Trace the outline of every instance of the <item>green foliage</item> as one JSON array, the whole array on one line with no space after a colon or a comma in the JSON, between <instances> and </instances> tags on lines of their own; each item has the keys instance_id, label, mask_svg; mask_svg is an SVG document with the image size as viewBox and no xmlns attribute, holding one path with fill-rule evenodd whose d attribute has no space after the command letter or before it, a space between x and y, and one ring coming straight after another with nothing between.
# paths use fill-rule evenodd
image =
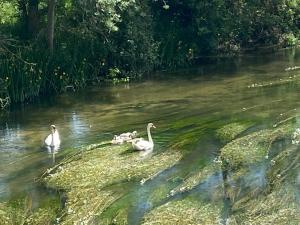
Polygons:
<instances>
[{"instance_id":1,"label":"green foliage","mask_svg":"<svg viewBox=\"0 0 300 225\"><path fill-rule=\"evenodd\" d=\"M189 0L185 1L179 0L175 1L155 1L152 5L155 18L155 29L156 37L160 42L160 56L163 64L168 67L172 66L189 64L196 56L222 52L234 52L244 48L252 48L262 46L278 44L286 45L294 45L298 43L293 39L289 38L284 36L290 33L299 37L299 1L252 1L247 0L237 1L226 1L222 0L204 1Z\"/></svg>"},{"instance_id":2,"label":"green foliage","mask_svg":"<svg viewBox=\"0 0 300 225\"><path fill-rule=\"evenodd\" d=\"M295 46L299 44L300 42L299 38L298 38L292 33L287 33L289 34L285 34L283 35L283 39L284 41L286 46Z\"/></svg>"},{"instance_id":3,"label":"green foliage","mask_svg":"<svg viewBox=\"0 0 300 225\"><path fill-rule=\"evenodd\" d=\"M7 82L9 94L13 102L21 102L32 99L42 94L58 93L65 90L65 87L71 85L77 88L84 87L89 81L110 80L114 83L120 82L128 82L131 76L139 76L144 73L153 70L157 59L156 45L152 35L151 18L146 13L150 14L149 10L144 2L111 0L112 1L74 1L69 0L57 2L57 16L55 36L55 47L53 57L47 50L45 43L45 38L43 34L38 35L36 39L25 42L21 40L16 41L16 45L6 46L5 51L0 52L0 77ZM40 17L38 24L46 26L46 17ZM45 9L44 2L39 1L40 11ZM15 26L11 25L11 29L17 30L23 17L20 17L20 23ZM28 8L26 1L20 1ZM25 19L24 27L28 25ZM19 31L23 36L24 31Z\"/></svg>"},{"instance_id":4,"label":"green foliage","mask_svg":"<svg viewBox=\"0 0 300 225\"><path fill-rule=\"evenodd\" d=\"M0 78L4 80L8 77L8 86L9 94L13 102L17 102L29 100L41 94L56 93L63 91L66 85L81 87L91 81L110 80L116 83L120 81L127 82L132 78L139 77L146 73L158 69L192 65L198 56L221 53L231 53L246 48L255 48L261 46L277 45L290 46L299 44L299 29L300 13L299 0L287 1L282 0L274 1L252 1L248 0L234 1L214 0L210 1L182 0L169 1L163 0L95 0L83 1L67 0L57 1L54 40L54 51L52 56L47 49L46 41L47 13L47 0L25 0L15 1L0 0ZM15 40L13 45L3 48L3 33Z\"/></svg>"},{"instance_id":5,"label":"green foliage","mask_svg":"<svg viewBox=\"0 0 300 225\"><path fill-rule=\"evenodd\" d=\"M18 11L17 7L17 3L14 1L0 1L0 24L13 24L17 22Z\"/></svg>"}]
</instances>

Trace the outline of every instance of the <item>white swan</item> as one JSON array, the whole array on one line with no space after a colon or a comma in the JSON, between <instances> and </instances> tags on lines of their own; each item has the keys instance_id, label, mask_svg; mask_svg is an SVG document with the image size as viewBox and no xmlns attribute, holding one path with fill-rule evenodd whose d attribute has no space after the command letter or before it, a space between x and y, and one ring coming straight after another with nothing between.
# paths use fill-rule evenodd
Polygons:
<instances>
[{"instance_id":1,"label":"white swan","mask_svg":"<svg viewBox=\"0 0 300 225\"><path fill-rule=\"evenodd\" d=\"M144 151L149 150L149 151L153 150L154 144L151 136L150 129L153 128L157 128L152 124L154 123L149 123L147 126L148 141L143 139L136 139L132 141L132 145L135 150Z\"/></svg>"},{"instance_id":2,"label":"white swan","mask_svg":"<svg viewBox=\"0 0 300 225\"><path fill-rule=\"evenodd\" d=\"M123 139L125 141L129 141L133 139L137 136L137 131L132 131L134 132L129 132L120 134L119 137Z\"/></svg>"},{"instance_id":3,"label":"white swan","mask_svg":"<svg viewBox=\"0 0 300 225\"><path fill-rule=\"evenodd\" d=\"M114 137L111 142L113 144L123 144L125 142L131 142L137 135L137 131L135 131L131 132L123 133L119 135L114 135Z\"/></svg>"},{"instance_id":4,"label":"white swan","mask_svg":"<svg viewBox=\"0 0 300 225\"><path fill-rule=\"evenodd\" d=\"M60 139L59 134L55 126L56 125L52 125L50 126L51 130L51 134L49 134L45 140L45 144L48 146L53 147L57 147L59 146L61 142Z\"/></svg>"},{"instance_id":5,"label":"white swan","mask_svg":"<svg viewBox=\"0 0 300 225\"><path fill-rule=\"evenodd\" d=\"M119 136L118 135L114 135L114 137L111 142L111 143L115 145L118 144L120 145L124 143L124 139L123 139Z\"/></svg>"}]
</instances>

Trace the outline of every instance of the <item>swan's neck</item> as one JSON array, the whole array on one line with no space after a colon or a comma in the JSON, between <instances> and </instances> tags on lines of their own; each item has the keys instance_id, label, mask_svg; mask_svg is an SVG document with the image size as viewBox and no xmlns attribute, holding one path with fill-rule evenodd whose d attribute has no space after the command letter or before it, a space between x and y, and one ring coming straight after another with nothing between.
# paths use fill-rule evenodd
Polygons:
<instances>
[{"instance_id":1,"label":"swan's neck","mask_svg":"<svg viewBox=\"0 0 300 225\"><path fill-rule=\"evenodd\" d=\"M150 127L147 127L148 139L150 143L153 143L152 136L151 137Z\"/></svg>"}]
</instances>

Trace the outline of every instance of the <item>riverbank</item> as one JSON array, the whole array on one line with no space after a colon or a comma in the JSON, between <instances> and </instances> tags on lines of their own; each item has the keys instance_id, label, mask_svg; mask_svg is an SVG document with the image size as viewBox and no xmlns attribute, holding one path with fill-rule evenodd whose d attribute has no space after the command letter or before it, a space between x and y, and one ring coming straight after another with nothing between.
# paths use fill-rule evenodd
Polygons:
<instances>
[{"instance_id":1,"label":"riverbank","mask_svg":"<svg viewBox=\"0 0 300 225\"><path fill-rule=\"evenodd\" d=\"M81 76L80 81L76 79L72 81L71 80L70 76L73 76L59 66L55 68L53 74L47 72L43 72L39 69L37 64L33 63L33 64L24 65L24 69L19 69L21 74L17 74L17 76L25 74L28 79L13 77L16 75L9 74L15 70L7 71L7 76L2 78L0 76L0 111L8 108L10 104L16 105L32 103L44 98L49 98L68 92L77 92L86 88L98 86L116 85L124 83L126 84L147 79L144 77L149 77L149 72L141 71L137 73L132 71L134 73L123 74L117 68L113 69L106 75L93 77L87 79ZM285 48L277 45L275 46L251 48L242 50L237 52L215 55L210 55L195 57L187 64L181 67L174 67L166 68L162 70L152 71L155 74L161 74L178 73L178 71L189 71L195 68L201 68L207 65L217 65L227 63L237 64L237 62L242 62L249 57L257 57L261 52L261 56L268 56L270 53L275 54L285 54L285 52L298 52L300 46ZM215 71L208 69L205 75L212 73ZM6 63L3 64L4 68L12 68ZM20 90L16 87L10 87L10 85L16 85L22 89ZM82 61L84 65L86 62ZM16 80L18 82L13 84Z\"/></svg>"},{"instance_id":2,"label":"riverbank","mask_svg":"<svg viewBox=\"0 0 300 225\"><path fill-rule=\"evenodd\" d=\"M46 71L39 67L38 63L29 63L27 64L16 59L14 66L19 67L22 63L22 68L13 68L9 61L1 59L5 61L0 60L0 64L6 71L1 72L7 76L0 77L0 111L6 109L11 104L19 105L20 104L33 102L40 98L42 99L61 94L65 92L72 92L79 91L90 86L116 85L116 84L133 82L144 79L150 72L141 70L140 72L132 71L125 74L121 72L118 68L113 68L108 71L106 75L91 77L93 78L85 78L82 74L86 71L81 71L81 76L72 78L74 74L69 74L65 69L58 66L52 72ZM215 64L219 64L223 61L231 61L234 63L248 57L257 56L259 51L262 55L267 55L271 53L280 54L282 52L293 51L297 51L299 46L284 48L280 45L275 46L271 46L243 49L240 51L235 52L216 55L207 55L198 57L194 57L191 61L183 66L177 67L172 67L163 69L164 73L168 72L169 73L175 70L181 70L199 67L207 64L211 65ZM159 71L152 70L152 73L159 74ZM19 77L25 75L26 79ZM83 60L83 64L88 63Z\"/></svg>"}]
</instances>

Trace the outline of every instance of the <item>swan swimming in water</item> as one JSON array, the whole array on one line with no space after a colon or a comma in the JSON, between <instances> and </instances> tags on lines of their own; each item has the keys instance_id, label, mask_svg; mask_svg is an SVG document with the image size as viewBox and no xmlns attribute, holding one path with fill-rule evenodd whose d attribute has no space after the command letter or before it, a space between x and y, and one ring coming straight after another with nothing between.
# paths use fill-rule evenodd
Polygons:
<instances>
[{"instance_id":1,"label":"swan swimming in water","mask_svg":"<svg viewBox=\"0 0 300 225\"><path fill-rule=\"evenodd\" d=\"M60 140L59 134L57 130L55 125L52 125L50 126L51 130L51 134L49 134L45 140L45 145L51 147L59 147L61 141Z\"/></svg>"},{"instance_id":2,"label":"swan swimming in water","mask_svg":"<svg viewBox=\"0 0 300 225\"><path fill-rule=\"evenodd\" d=\"M119 144L120 145L124 143L124 139L123 139L119 136L118 135L114 135L114 137L111 142L112 144L117 145Z\"/></svg>"},{"instance_id":3,"label":"swan swimming in water","mask_svg":"<svg viewBox=\"0 0 300 225\"><path fill-rule=\"evenodd\" d=\"M113 144L123 144L125 142L131 142L137 135L137 131L135 131L131 132L123 133L119 135L114 135L114 137L111 142Z\"/></svg>"},{"instance_id":4,"label":"swan swimming in water","mask_svg":"<svg viewBox=\"0 0 300 225\"><path fill-rule=\"evenodd\" d=\"M119 137L123 139L125 140L123 141L129 141L135 138L136 136L137 138L137 131L132 131L134 132L129 132L120 134Z\"/></svg>"},{"instance_id":5,"label":"swan swimming in water","mask_svg":"<svg viewBox=\"0 0 300 225\"><path fill-rule=\"evenodd\" d=\"M153 128L157 128L152 124L154 123L148 123L147 127L148 141L140 138L138 139L132 140L132 146L135 150L144 151L149 150L147 151L152 151L154 146L154 145L151 134L150 129Z\"/></svg>"}]
</instances>

